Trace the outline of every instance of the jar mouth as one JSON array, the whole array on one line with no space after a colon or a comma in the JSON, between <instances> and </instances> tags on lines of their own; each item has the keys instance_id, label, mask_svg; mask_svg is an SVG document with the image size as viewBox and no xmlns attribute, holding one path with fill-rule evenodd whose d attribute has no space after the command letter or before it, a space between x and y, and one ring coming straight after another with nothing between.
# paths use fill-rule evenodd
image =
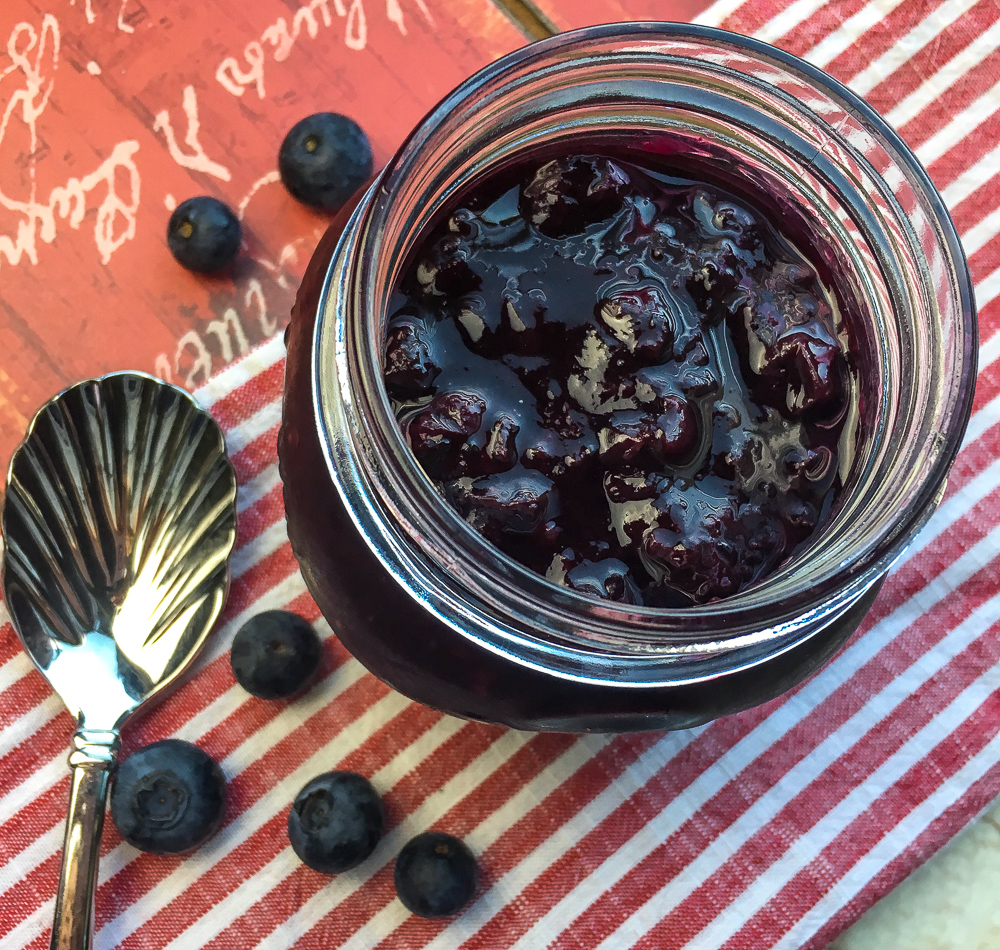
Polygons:
<instances>
[{"instance_id":1,"label":"jar mouth","mask_svg":"<svg viewBox=\"0 0 1000 950\"><path fill-rule=\"evenodd\" d=\"M317 318L313 373L317 417L334 480L372 548L411 593L464 632L487 626L500 637L490 647L551 641L593 653L638 656L784 648L852 604L880 578L929 516L941 494L972 408L977 336L971 281L959 239L942 200L914 155L869 105L822 71L762 42L713 28L669 23L638 23L587 28L540 41L506 56L465 82L429 113L385 169L353 217L332 264ZM763 189L787 196L793 213L816 215L820 246L832 255L858 309L852 327L866 349L862 431L857 456L836 507L802 550L765 579L724 600L677 610L606 602L558 586L499 552L446 504L405 445L382 381L382 349L391 288L431 220L464 185L541 143L609 132L700 137L708 154L738 156Z\"/></svg>"}]
</instances>

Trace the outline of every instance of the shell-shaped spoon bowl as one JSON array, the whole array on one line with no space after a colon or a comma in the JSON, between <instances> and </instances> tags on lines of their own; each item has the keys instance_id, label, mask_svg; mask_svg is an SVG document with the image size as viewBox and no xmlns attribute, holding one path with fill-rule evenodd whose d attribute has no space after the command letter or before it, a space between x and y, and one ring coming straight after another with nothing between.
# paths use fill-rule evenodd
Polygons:
<instances>
[{"instance_id":1,"label":"shell-shaped spoon bowl","mask_svg":"<svg viewBox=\"0 0 1000 950\"><path fill-rule=\"evenodd\" d=\"M184 391L141 374L121 373L79 383L46 404L37 414L11 462L2 520L5 545L1 580L9 612L28 652L82 726L112 731L129 712L173 680L195 656L224 604L228 583L228 559L234 543L236 479L218 426Z\"/></svg>"},{"instance_id":2,"label":"shell-shaped spoon bowl","mask_svg":"<svg viewBox=\"0 0 1000 950\"><path fill-rule=\"evenodd\" d=\"M50 401L38 412L11 461L2 513L4 549L0 581L12 621L29 655L78 721L70 763L75 773L52 946L88 947L91 927L77 918L92 915L92 879L89 900L75 902L89 860L91 879L96 872L96 846L86 855L71 852L74 823L90 821L82 836L99 837L108 777L114 766L120 726L131 713L177 678L197 655L224 603L229 584L228 562L236 537L236 478L218 425L184 391L144 374L118 373L76 384Z\"/></svg>"}]
</instances>

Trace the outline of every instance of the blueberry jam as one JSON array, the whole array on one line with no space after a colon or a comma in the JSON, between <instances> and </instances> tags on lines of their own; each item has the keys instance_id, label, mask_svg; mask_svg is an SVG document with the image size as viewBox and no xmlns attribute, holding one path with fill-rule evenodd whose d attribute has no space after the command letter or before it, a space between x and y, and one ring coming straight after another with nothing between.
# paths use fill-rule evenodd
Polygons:
<instances>
[{"instance_id":1,"label":"blueberry jam","mask_svg":"<svg viewBox=\"0 0 1000 950\"><path fill-rule=\"evenodd\" d=\"M586 594L629 604L682 607L730 596L771 572L814 532L831 506L852 453L854 384L846 334L835 298L804 254L751 205L716 187L617 159L584 155L518 166L485 181L439 222L416 252L397 287L384 350L384 381L412 453L447 501L492 544L553 582Z\"/></svg>"}]
</instances>

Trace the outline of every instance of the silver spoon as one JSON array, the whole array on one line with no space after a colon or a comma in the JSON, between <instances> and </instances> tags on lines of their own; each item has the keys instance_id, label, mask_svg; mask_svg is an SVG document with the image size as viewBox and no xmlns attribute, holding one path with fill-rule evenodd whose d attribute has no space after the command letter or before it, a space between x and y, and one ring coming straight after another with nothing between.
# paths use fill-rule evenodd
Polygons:
<instances>
[{"instance_id":1,"label":"silver spoon","mask_svg":"<svg viewBox=\"0 0 1000 950\"><path fill-rule=\"evenodd\" d=\"M224 603L229 583L228 561L236 536L236 478L218 425L183 391L144 374L118 373L74 385L40 408L11 461L2 512L3 556L0 581L13 624L32 659L77 720L69 761L72 781L51 945L52 950L86 950L91 946L98 859L109 782L116 765L120 728L141 706L176 680L199 652Z\"/></svg>"}]
</instances>

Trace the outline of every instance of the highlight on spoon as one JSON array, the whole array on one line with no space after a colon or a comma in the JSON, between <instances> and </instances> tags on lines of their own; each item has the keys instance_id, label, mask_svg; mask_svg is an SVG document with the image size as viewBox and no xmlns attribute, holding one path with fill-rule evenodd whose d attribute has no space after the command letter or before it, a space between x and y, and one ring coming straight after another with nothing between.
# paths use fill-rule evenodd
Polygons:
<instances>
[{"instance_id":1,"label":"highlight on spoon","mask_svg":"<svg viewBox=\"0 0 1000 950\"><path fill-rule=\"evenodd\" d=\"M228 587L228 561L236 536L236 478L218 425L186 392L142 373L118 373L74 385L41 408L11 460L2 514L4 553L0 580L15 627L34 661L77 718L98 689L104 691L102 706L101 728L111 728L126 714L177 676L196 654L222 608Z\"/></svg>"}]
</instances>

